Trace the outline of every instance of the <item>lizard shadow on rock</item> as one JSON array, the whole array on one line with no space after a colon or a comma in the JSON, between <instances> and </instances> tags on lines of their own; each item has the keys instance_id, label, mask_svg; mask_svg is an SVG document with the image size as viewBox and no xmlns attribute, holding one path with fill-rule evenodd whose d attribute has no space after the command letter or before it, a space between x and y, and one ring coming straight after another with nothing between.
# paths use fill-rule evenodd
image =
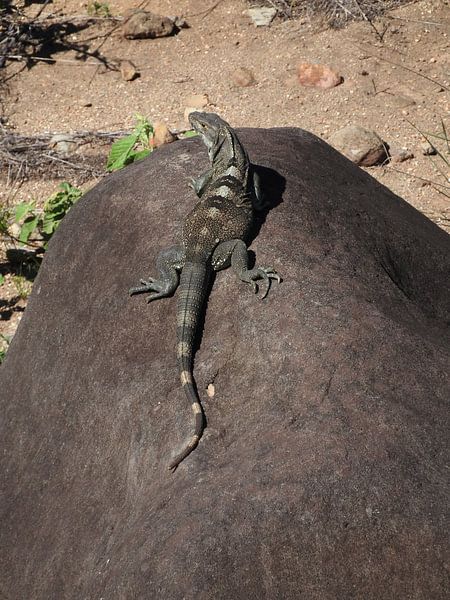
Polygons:
<instances>
[{"instance_id":1,"label":"lizard shadow on rock","mask_svg":"<svg viewBox=\"0 0 450 600\"><path fill-rule=\"evenodd\" d=\"M283 202L282 197L286 187L286 179L273 169L271 168L253 164L252 167L259 180L262 193L263 208L255 214L254 224L249 237L249 245L257 236L266 219L268 212Z\"/></svg>"}]
</instances>

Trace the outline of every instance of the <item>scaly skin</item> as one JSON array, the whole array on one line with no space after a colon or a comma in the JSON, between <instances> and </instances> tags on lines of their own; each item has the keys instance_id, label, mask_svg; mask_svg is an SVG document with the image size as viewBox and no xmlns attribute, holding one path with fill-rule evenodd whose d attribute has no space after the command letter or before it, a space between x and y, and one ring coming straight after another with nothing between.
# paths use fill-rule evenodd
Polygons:
<instances>
[{"instance_id":1,"label":"scaly skin","mask_svg":"<svg viewBox=\"0 0 450 600\"><path fill-rule=\"evenodd\" d=\"M248 268L248 253L245 241L253 222L255 208L260 204L259 188L255 185L253 172L246 152L233 129L216 114L193 112L189 118L192 126L200 135L208 150L212 168L190 183L200 199L187 216L183 226L181 246L175 246L161 252L157 260L159 279L140 280L142 285L131 289L130 294L153 292L148 301L172 295L179 285L180 290L177 308L177 354L181 383L191 404L195 419L194 433L182 452L175 457L169 465L169 470L175 471L178 466L197 446L204 430L204 417L193 376L193 349L211 272L231 265L241 280L251 284L255 292L259 291L256 281L263 280L267 283L263 297L267 296L272 278L280 282L280 276L270 267Z\"/></svg>"}]
</instances>

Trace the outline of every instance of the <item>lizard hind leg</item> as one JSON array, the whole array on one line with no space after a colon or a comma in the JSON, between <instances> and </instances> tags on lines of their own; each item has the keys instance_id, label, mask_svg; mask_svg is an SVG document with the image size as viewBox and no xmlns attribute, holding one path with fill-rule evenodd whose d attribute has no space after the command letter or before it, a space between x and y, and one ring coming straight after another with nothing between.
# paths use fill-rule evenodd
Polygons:
<instances>
[{"instance_id":1,"label":"lizard hind leg","mask_svg":"<svg viewBox=\"0 0 450 600\"><path fill-rule=\"evenodd\" d=\"M155 292L148 297L147 301L150 302L157 299L170 296L174 293L178 286L179 280L179 271L182 269L184 261L184 252L179 246L174 246L160 252L157 258L156 265L159 272L159 278L147 277L149 278L140 280L141 285L133 287L129 291L130 295L149 292Z\"/></svg>"},{"instance_id":2,"label":"lizard hind leg","mask_svg":"<svg viewBox=\"0 0 450 600\"><path fill-rule=\"evenodd\" d=\"M265 290L261 296L261 300L266 297L271 287L271 280L274 279L281 283L281 278L275 270L271 267L263 267L261 266L250 269L248 267L249 260L247 247L244 241L239 239L223 242L216 247L212 259L212 263L215 270L226 267L231 263L232 268L236 273L241 281L251 284L255 293L259 292L257 281L262 280L266 283Z\"/></svg>"}]
</instances>

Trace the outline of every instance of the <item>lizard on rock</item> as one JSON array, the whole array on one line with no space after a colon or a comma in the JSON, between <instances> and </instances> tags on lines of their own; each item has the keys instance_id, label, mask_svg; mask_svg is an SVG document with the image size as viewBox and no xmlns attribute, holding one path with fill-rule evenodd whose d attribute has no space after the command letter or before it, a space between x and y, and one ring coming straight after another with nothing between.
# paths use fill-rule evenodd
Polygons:
<instances>
[{"instance_id":1,"label":"lizard on rock","mask_svg":"<svg viewBox=\"0 0 450 600\"><path fill-rule=\"evenodd\" d=\"M272 267L258 267L250 268L246 241L254 221L254 213L263 203L257 179L246 152L232 127L215 113L192 112L189 117L190 124L201 137L208 150L211 167L197 179L191 180L191 185L200 199L185 219L182 231L182 244L162 251L157 258L156 264L160 277L141 280L141 285L130 289L130 294L152 292L147 302L172 295L179 285L180 289L177 310L177 355L181 381L195 417L195 429L192 437L181 453L174 458L168 468L173 471L197 446L204 429L204 417L193 376L194 343L212 271L232 266L239 279L252 285L256 294L258 290L257 280L264 280L267 286L261 298L266 296L270 288L271 279L282 280Z\"/></svg>"}]
</instances>

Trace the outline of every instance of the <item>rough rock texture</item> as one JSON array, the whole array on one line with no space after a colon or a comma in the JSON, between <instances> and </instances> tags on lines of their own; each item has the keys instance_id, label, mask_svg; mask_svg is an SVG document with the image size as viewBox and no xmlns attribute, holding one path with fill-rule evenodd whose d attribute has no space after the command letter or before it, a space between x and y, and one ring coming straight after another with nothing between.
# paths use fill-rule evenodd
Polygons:
<instances>
[{"instance_id":1,"label":"rough rock texture","mask_svg":"<svg viewBox=\"0 0 450 600\"><path fill-rule=\"evenodd\" d=\"M349 125L332 134L329 139L329 143L344 154L348 158L358 165L367 166L372 166L380 162L386 155L386 150L382 140L375 132L367 130L357 125Z\"/></svg>"},{"instance_id":2,"label":"rough rock texture","mask_svg":"<svg viewBox=\"0 0 450 600\"><path fill-rule=\"evenodd\" d=\"M191 414L179 383L175 354L175 298L148 305L143 297L128 297L126 290L146 274L153 274L157 251L175 242L183 217L195 201L186 179L205 170L208 158L199 138L164 146L144 161L109 176L73 208L52 240L24 317L1 370L0 590L5 598L193 599L345 600L444 599L447 591L443 562L446 546L446 462L449 341L444 324L448 316L449 237L438 227L323 142L297 129L244 130L241 135L254 161L280 173L264 172L273 198L282 200L269 212L252 246L260 263L277 267L285 280L262 302L228 270L218 274L211 292L195 372L209 424L197 450L171 475L166 467L191 433Z\"/></svg>"},{"instance_id":3,"label":"rough rock texture","mask_svg":"<svg viewBox=\"0 0 450 600\"><path fill-rule=\"evenodd\" d=\"M171 35L177 31L177 28L172 20L167 17L158 15L148 11L142 10L134 10L126 19L121 29L124 37L128 39L138 39L163 37Z\"/></svg>"}]
</instances>

